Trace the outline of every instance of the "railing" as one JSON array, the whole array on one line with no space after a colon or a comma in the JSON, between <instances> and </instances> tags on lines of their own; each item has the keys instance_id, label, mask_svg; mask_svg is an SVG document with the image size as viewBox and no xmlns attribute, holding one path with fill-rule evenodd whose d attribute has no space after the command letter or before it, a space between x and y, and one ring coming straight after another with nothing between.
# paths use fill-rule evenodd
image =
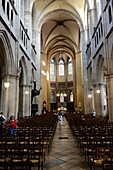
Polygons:
<instances>
[{"instance_id":1,"label":"railing","mask_svg":"<svg viewBox=\"0 0 113 170\"><path fill-rule=\"evenodd\" d=\"M100 17L99 22L98 22L96 27L94 28L94 32L92 38L91 46L92 50L92 54L94 57L94 54L100 47L102 45L103 39L104 35L103 37L104 33L104 26L103 28L104 24L103 26L103 21L102 17Z\"/></svg>"},{"instance_id":2,"label":"railing","mask_svg":"<svg viewBox=\"0 0 113 170\"><path fill-rule=\"evenodd\" d=\"M8 23L9 22L8 26L9 24L11 28L11 26L14 27L14 31L15 29L15 25L16 21L15 23L16 20L17 12L14 5L13 1L9 0L2 0L1 4L2 4L1 8L1 12L3 15L2 16L4 20Z\"/></svg>"},{"instance_id":3,"label":"railing","mask_svg":"<svg viewBox=\"0 0 113 170\"><path fill-rule=\"evenodd\" d=\"M30 59L30 57L33 62L35 58L35 56L36 54L34 49L32 47L29 35L28 36L28 31L25 27L21 20L20 21L19 16L16 10L15 6L14 1L10 0L1 0L1 4L0 8L1 12L1 18L2 22L8 31L12 32L13 39L14 37L18 42L19 40L19 45L20 45L22 50L26 56ZM33 56L33 60L31 57L31 54ZM33 55L30 53L32 53L32 49L33 51Z\"/></svg>"},{"instance_id":4,"label":"railing","mask_svg":"<svg viewBox=\"0 0 113 170\"><path fill-rule=\"evenodd\" d=\"M28 44L30 40L30 39L27 32L29 30L25 29L25 28L21 21L20 22L20 39L22 43L22 44L25 48L27 51L28 47Z\"/></svg>"}]
</instances>

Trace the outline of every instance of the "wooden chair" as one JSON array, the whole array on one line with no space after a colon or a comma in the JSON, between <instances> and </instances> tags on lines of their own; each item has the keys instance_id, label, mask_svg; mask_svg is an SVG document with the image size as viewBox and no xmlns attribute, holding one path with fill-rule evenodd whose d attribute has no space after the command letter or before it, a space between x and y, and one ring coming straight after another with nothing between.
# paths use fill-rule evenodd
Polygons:
<instances>
[{"instance_id":1,"label":"wooden chair","mask_svg":"<svg viewBox=\"0 0 113 170\"><path fill-rule=\"evenodd\" d=\"M2 147L1 149L0 147L0 169L7 170L9 169L9 166L11 158L7 156L6 149Z\"/></svg>"},{"instance_id":2,"label":"wooden chair","mask_svg":"<svg viewBox=\"0 0 113 170\"><path fill-rule=\"evenodd\" d=\"M38 170L40 170L41 167L41 170L43 170L43 161L44 163L43 156L43 152L41 148L41 151L38 147L37 149L35 148L29 148L28 151L28 157L27 161L32 164L30 165L33 166L38 166Z\"/></svg>"},{"instance_id":3,"label":"wooden chair","mask_svg":"<svg viewBox=\"0 0 113 170\"><path fill-rule=\"evenodd\" d=\"M105 159L106 160L105 148L94 148L96 149L96 153L95 151L92 156L93 156L90 160L90 170L94 169L95 170L96 167L102 167L102 163Z\"/></svg>"},{"instance_id":4,"label":"wooden chair","mask_svg":"<svg viewBox=\"0 0 113 170\"><path fill-rule=\"evenodd\" d=\"M10 166L10 170L31 170L31 163L26 161L26 162L21 161L19 162L11 162Z\"/></svg>"},{"instance_id":5,"label":"wooden chair","mask_svg":"<svg viewBox=\"0 0 113 170\"><path fill-rule=\"evenodd\" d=\"M102 162L102 166L103 170L113 170L113 161L107 160L106 160Z\"/></svg>"}]
</instances>

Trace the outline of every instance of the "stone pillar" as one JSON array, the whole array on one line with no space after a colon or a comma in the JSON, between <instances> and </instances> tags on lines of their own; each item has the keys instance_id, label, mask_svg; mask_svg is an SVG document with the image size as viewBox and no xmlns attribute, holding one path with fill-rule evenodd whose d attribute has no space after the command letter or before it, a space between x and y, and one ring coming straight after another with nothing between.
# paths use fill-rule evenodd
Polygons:
<instances>
[{"instance_id":1,"label":"stone pillar","mask_svg":"<svg viewBox=\"0 0 113 170\"><path fill-rule=\"evenodd\" d=\"M19 0L19 14L20 18L24 23L24 1L23 0Z\"/></svg>"},{"instance_id":2,"label":"stone pillar","mask_svg":"<svg viewBox=\"0 0 113 170\"><path fill-rule=\"evenodd\" d=\"M6 119L8 119L10 116L8 107L9 105L9 97L10 85L9 83L9 87L5 88L4 84L5 82L9 82L10 84L9 77L7 76L5 76L2 82L2 92L1 97L2 95L1 100L2 98L1 103L1 110L2 110L4 114Z\"/></svg>"},{"instance_id":3,"label":"stone pillar","mask_svg":"<svg viewBox=\"0 0 113 170\"><path fill-rule=\"evenodd\" d=\"M24 11L24 21L25 27L28 31L28 36L29 34L31 41L32 39L32 13L29 11Z\"/></svg>"},{"instance_id":4,"label":"stone pillar","mask_svg":"<svg viewBox=\"0 0 113 170\"><path fill-rule=\"evenodd\" d=\"M46 92L47 96L47 100L46 105L48 111L50 111L51 110L50 105L51 101L50 100L51 91L50 88L51 90L50 83L50 61L47 57L49 56L46 56L46 59L49 61L45 63L47 63L47 76L46 80L47 88L47 94ZM55 94L56 96L56 93Z\"/></svg>"},{"instance_id":5,"label":"stone pillar","mask_svg":"<svg viewBox=\"0 0 113 170\"><path fill-rule=\"evenodd\" d=\"M106 85L102 84L100 86L101 96L101 100L102 112L101 110L102 116L106 116L107 112L107 107L106 94Z\"/></svg>"},{"instance_id":6,"label":"stone pillar","mask_svg":"<svg viewBox=\"0 0 113 170\"><path fill-rule=\"evenodd\" d=\"M58 59L56 62L56 103L58 103L58 95L57 97L58 91Z\"/></svg>"},{"instance_id":7,"label":"stone pillar","mask_svg":"<svg viewBox=\"0 0 113 170\"><path fill-rule=\"evenodd\" d=\"M96 9L90 9L88 12L88 19L89 33L89 38L90 40L93 34L96 21Z\"/></svg>"},{"instance_id":8,"label":"stone pillar","mask_svg":"<svg viewBox=\"0 0 113 170\"><path fill-rule=\"evenodd\" d=\"M112 74L108 76L107 77L107 94L108 106L109 118L112 122L113 120L113 74Z\"/></svg>"},{"instance_id":9,"label":"stone pillar","mask_svg":"<svg viewBox=\"0 0 113 170\"><path fill-rule=\"evenodd\" d=\"M2 82L2 97L3 95L2 100L2 109L6 117L6 119L10 117L12 115L14 115L17 120L18 114L18 107L19 99L18 101L19 97L19 76L11 75L6 75L8 76L4 76L4 78ZM4 83L5 82L9 82L10 84L8 88L5 88Z\"/></svg>"},{"instance_id":10,"label":"stone pillar","mask_svg":"<svg viewBox=\"0 0 113 170\"><path fill-rule=\"evenodd\" d=\"M77 84L76 77L76 58L74 56L73 60L72 64L73 64L72 68L73 66L73 94L74 104L74 108L77 107L77 93L76 82Z\"/></svg>"},{"instance_id":11,"label":"stone pillar","mask_svg":"<svg viewBox=\"0 0 113 170\"><path fill-rule=\"evenodd\" d=\"M82 42L81 40L82 44L82 56L83 70L83 83L84 87L83 85L84 90L83 88L84 92L84 111L86 115L88 111L88 96L87 98L88 94L88 86L87 71L86 67L87 65L87 60L86 51L87 37L87 30L83 30L82 32L81 30L81 38Z\"/></svg>"},{"instance_id":12,"label":"stone pillar","mask_svg":"<svg viewBox=\"0 0 113 170\"><path fill-rule=\"evenodd\" d=\"M64 96L64 98L66 102L66 108L67 106L67 102L69 101L68 98L69 100L68 91L68 79L67 81L68 73L68 64L66 59L64 70L65 69L64 71L65 75L65 92L67 95L68 96Z\"/></svg>"},{"instance_id":13,"label":"stone pillar","mask_svg":"<svg viewBox=\"0 0 113 170\"><path fill-rule=\"evenodd\" d=\"M43 102L46 101L46 110L48 110L48 105L51 105L47 103L50 103L50 89L47 88L47 80L49 79L48 76L49 68L48 64L50 63L47 63L47 55L45 53L41 53L41 70L42 70L46 73L48 74L45 75L41 74L41 81L42 89L40 94L41 102L40 100L41 106L41 112L43 108ZM42 63L42 61L44 61L46 65L44 66ZM49 92L49 94L47 97L47 93Z\"/></svg>"},{"instance_id":14,"label":"stone pillar","mask_svg":"<svg viewBox=\"0 0 113 170\"><path fill-rule=\"evenodd\" d=\"M97 93L96 89L97 91L97 86L95 85L93 89L94 99L94 109L96 112L97 116L102 116L102 109L101 96L101 92L99 93Z\"/></svg>"},{"instance_id":15,"label":"stone pillar","mask_svg":"<svg viewBox=\"0 0 113 170\"><path fill-rule=\"evenodd\" d=\"M21 85L20 90L21 91L20 96L20 104L19 117L31 116L31 86L25 85Z\"/></svg>"},{"instance_id":16,"label":"stone pillar","mask_svg":"<svg viewBox=\"0 0 113 170\"><path fill-rule=\"evenodd\" d=\"M41 54L40 43L41 45L40 40L40 32L35 30L33 32L33 41L34 39L33 44L35 44L37 53L36 56L36 58L34 62L37 69L35 76L35 78L37 82L36 85L38 86L35 88L40 89L41 83L40 85L41 80L40 76L41 72L40 67L40 58ZM41 114L41 109L40 98L40 94L36 99L36 105L38 103L39 110L38 114Z\"/></svg>"},{"instance_id":17,"label":"stone pillar","mask_svg":"<svg viewBox=\"0 0 113 170\"><path fill-rule=\"evenodd\" d=\"M79 52L77 53L76 54L76 66L75 70L76 74L76 79L77 93L77 107L79 107L79 106L83 108L84 108L84 104L82 103L84 103L83 98L83 94L84 96L83 91L83 73L82 58L82 54L83 53Z\"/></svg>"}]
</instances>

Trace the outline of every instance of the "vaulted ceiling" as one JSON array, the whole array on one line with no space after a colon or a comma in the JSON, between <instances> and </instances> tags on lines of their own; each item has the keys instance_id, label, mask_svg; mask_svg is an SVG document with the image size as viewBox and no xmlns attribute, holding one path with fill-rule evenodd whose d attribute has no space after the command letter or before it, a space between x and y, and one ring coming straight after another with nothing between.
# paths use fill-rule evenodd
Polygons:
<instances>
[{"instance_id":1,"label":"vaulted ceiling","mask_svg":"<svg viewBox=\"0 0 113 170\"><path fill-rule=\"evenodd\" d=\"M34 10L38 19L40 20L41 36L41 51L45 53L47 53L51 55L58 55L59 53L59 48L61 52L67 55L74 56L76 52L80 51L81 49L81 41L80 30L81 32L84 26L85 28L86 20L87 20L86 15L87 6L85 0L39 0L41 1L36 0L34 4Z\"/></svg>"}]
</instances>

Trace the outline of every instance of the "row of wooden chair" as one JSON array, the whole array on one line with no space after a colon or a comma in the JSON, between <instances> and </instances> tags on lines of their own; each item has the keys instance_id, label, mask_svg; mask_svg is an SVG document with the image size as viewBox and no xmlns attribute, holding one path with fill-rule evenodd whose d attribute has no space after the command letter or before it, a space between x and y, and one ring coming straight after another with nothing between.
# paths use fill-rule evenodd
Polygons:
<instances>
[{"instance_id":1,"label":"row of wooden chair","mask_svg":"<svg viewBox=\"0 0 113 170\"><path fill-rule=\"evenodd\" d=\"M67 119L74 135L76 144L77 144L80 149L80 153L81 151L85 157L85 161L88 162L89 167L90 165L90 170L94 169L95 170L95 168L100 166L103 170L113 170L113 129L112 131L113 126L113 122L105 123L107 122L103 119L97 118L85 117L84 120L79 116L81 115L73 114L68 114L67 117Z\"/></svg>"},{"instance_id":2,"label":"row of wooden chair","mask_svg":"<svg viewBox=\"0 0 113 170\"><path fill-rule=\"evenodd\" d=\"M1 134L0 139L0 166L1 168L6 170L11 169L9 170L23 169L25 168L30 170L32 168L30 167L37 166L38 168L38 170L43 170L43 164L45 160L45 156L48 155L51 144L56 127L57 123L57 118L54 116L51 117L47 115L47 120L45 115L41 117L41 116L33 118L26 119L21 120L21 122L18 122L18 127L14 136L13 137L11 136L7 133L6 132ZM39 123L39 119L42 123L40 126ZM49 119L50 119L50 123L49 124ZM51 119L53 120L51 123ZM35 123L33 123L34 120ZM48 124L45 124L47 123L48 121ZM46 123L45 122L43 121L46 121ZM37 123L36 121L37 119Z\"/></svg>"}]
</instances>

